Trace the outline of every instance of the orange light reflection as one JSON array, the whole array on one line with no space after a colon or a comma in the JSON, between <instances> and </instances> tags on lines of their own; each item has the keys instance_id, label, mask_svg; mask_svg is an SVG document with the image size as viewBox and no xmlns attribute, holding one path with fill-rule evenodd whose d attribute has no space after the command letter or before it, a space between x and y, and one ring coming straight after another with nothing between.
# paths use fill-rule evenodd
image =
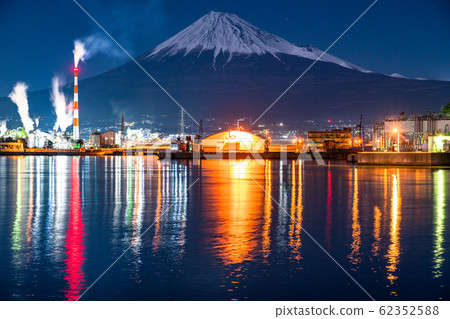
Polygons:
<instances>
[{"instance_id":1,"label":"orange light reflection","mask_svg":"<svg viewBox=\"0 0 450 319\"><path fill-rule=\"evenodd\" d=\"M272 219L272 200L271 196L272 192L272 162L266 159L265 168L265 180L264 211L264 220L262 240L262 250L265 261L267 259L270 253L270 234Z\"/></svg>"},{"instance_id":2,"label":"orange light reflection","mask_svg":"<svg viewBox=\"0 0 450 319\"><path fill-rule=\"evenodd\" d=\"M224 264L234 264L241 263L246 260L251 260L258 251L258 238L257 229L258 225L254 222L258 219L257 213L262 210L261 204L264 200L264 196L259 187L249 176L249 171L256 173L263 168L254 161L236 161L236 165L230 165L219 163L219 165L227 165L229 170L228 180L225 184L222 180L213 180L212 184L214 186L206 189L207 195L214 199L214 193L219 194L228 194L227 198L216 205L217 213L216 233L217 239L215 251L219 252L219 258L223 260ZM205 161L203 169L208 170L217 165L215 161Z\"/></svg>"},{"instance_id":3,"label":"orange light reflection","mask_svg":"<svg viewBox=\"0 0 450 319\"><path fill-rule=\"evenodd\" d=\"M372 248L372 252L373 256L378 256L379 252L381 236L381 221L382 213L378 206L374 206L374 228L373 232L374 242Z\"/></svg>"},{"instance_id":4,"label":"orange light reflection","mask_svg":"<svg viewBox=\"0 0 450 319\"><path fill-rule=\"evenodd\" d=\"M387 278L392 286L398 277L396 273L398 266L400 254L400 234L401 212L401 200L400 183L399 168L396 173L392 175L392 188L391 209L391 213L390 236L391 240L386 257L388 261L386 268L387 268ZM392 291L391 294L396 295L396 291Z\"/></svg>"},{"instance_id":5,"label":"orange light reflection","mask_svg":"<svg viewBox=\"0 0 450 319\"><path fill-rule=\"evenodd\" d=\"M353 172L353 192L352 215L352 238L353 240L351 246L351 252L348 257L351 263L355 265L359 264L361 261L361 255L360 251L361 241L361 228L359 218L359 197L358 174L358 170L356 167Z\"/></svg>"},{"instance_id":6,"label":"orange light reflection","mask_svg":"<svg viewBox=\"0 0 450 319\"><path fill-rule=\"evenodd\" d=\"M301 239L300 235L302 226L303 216L303 171L302 173L303 166L301 161L298 167L298 198L296 192L297 188L296 183L296 178L297 178L295 161L293 161L292 166L292 172L291 179L292 177L291 204L291 209L290 213L292 217L291 222L289 228L289 245L292 250L292 258L298 261L302 258L300 253L301 245Z\"/></svg>"}]
</instances>

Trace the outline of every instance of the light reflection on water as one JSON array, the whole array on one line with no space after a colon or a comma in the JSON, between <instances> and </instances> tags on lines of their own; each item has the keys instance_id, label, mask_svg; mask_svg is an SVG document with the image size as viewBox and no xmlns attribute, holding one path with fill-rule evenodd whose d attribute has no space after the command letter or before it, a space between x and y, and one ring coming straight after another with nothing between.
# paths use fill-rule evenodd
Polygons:
<instances>
[{"instance_id":1,"label":"light reflection on water","mask_svg":"<svg viewBox=\"0 0 450 319\"><path fill-rule=\"evenodd\" d=\"M444 237L445 223L446 211L445 213L446 200L445 202L446 197L445 188L446 187L445 180L444 171L441 170L434 172L434 181L435 203L436 201L435 210L434 221L435 225L434 238L434 258L433 273L436 278L443 276L443 266L445 259Z\"/></svg>"},{"instance_id":2,"label":"light reflection on water","mask_svg":"<svg viewBox=\"0 0 450 319\"><path fill-rule=\"evenodd\" d=\"M67 290L65 292L65 299L70 300L76 300L80 295L84 287L85 279L84 272L82 267L85 259L84 256L84 229L82 217L80 186L79 171L79 158L73 156L71 166L71 188L70 201L69 222L66 240L66 257L65 261L66 267L66 274L64 278L68 284Z\"/></svg>"},{"instance_id":3,"label":"light reflection on water","mask_svg":"<svg viewBox=\"0 0 450 319\"><path fill-rule=\"evenodd\" d=\"M380 247L380 242L382 238L381 235L381 223L382 213L379 207L375 205L374 210L374 228L373 233L374 241L373 246L372 253L374 256L378 256Z\"/></svg>"},{"instance_id":4,"label":"light reflection on water","mask_svg":"<svg viewBox=\"0 0 450 319\"><path fill-rule=\"evenodd\" d=\"M264 198L264 222L262 238L262 251L265 263L267 263L267 259L270 253L271 246L270 237L269 237L271 229L272 219L272 200L271 196L272 192L272 162L266 159L265 166L264 178L265 182L264 189L265 189Z\"/></svg>"},{"instance_id":5,"label":"light reflection on water","mask_svg":"<svg viewBox=\"0 0 450 319\"><path fill-rule=\"evenodd\" d=\"M302 244L300 235L302 226L303 218L303 176L302 172L303 168L303 162L302 162L297 167L294 162L292 165L292 179L291 186L292 184L291 201L291 208L290 212L291 218L291 222L289 228L289 246L292 252L290 257L300 262L301 256L301 246ZM298 177L296 172L296 168L298 171Z\"/></svg>"},{"instance_id":6,"label":"light reflection on water","mask_svg":"<svg viewBox=\"0 0 450 319\"><path fill-rule=\"evenodd\" d=\"M17 176L16 205L14 223L12 229L11 244L11 249L13 253L13 264L20 265L19 255L18 255L21 249L21 229L22 207L22 173L24 169L24 163L23 159L19 157L17 161Z\"/></svg>"},{"instance_id":7,"label":"light reflection on water","mask_svg":"<svg viewBox=\"0 0 450 319\"><path fill-rule=\"evenodd\" d=\"M224 169L223 180L217 180L215 187L208 187L203 190L202 196L206 198L212 199L217 202L212 204L214 211L214 238L211 249L222 260L225 265L230 264L238 264L248 260L252 260L257 253L258 248L258 224L260 220L258 216L261 209L264 198L264 194L259 189L258 185L251 180L250 173L255 170L260 171L265 168L257 165L254 161L251 162L239 162L234 165L229 165L225 162L219 163L219 165ZM204 170L212 170L217 163L212 161L205 161L204 166Z\"/></svg>"},{"instance_id":8,"label":"light reflection on water","mask_svg":"<svg viewBox=\"0 0 450 319\"><path fill-rule=\"evenodd\" d=\"M1 157L0 162L0 177L7 185L0 188L0 196L6 200L0 205L0 271L4 274L0 282L0 299L39 300L75 300L126 248L131 248L86 297L92 299L200 300L279 299L366 299L365 295L320 250L302 231L302 226L377 299L448 299L449 252L446 190L450 182L450 171L440 169L368 168L340 165L318 166L305 162L266 161L261 165L254 161L202 161L201 168L184 161L164 163L149 157L111 157L107 158L51 157ZM187 191L196 178L200 178L199 183Z\"/></svg>"},{"instance_id":9,"label":"light reflection on water","mask_svg":"<svg viewBox=\"0 0 450 319\"><path fill-rule=\"evenodd\" d=\"M360 251L361 241L361 227L359 218L359 189L358 182L359 184L358 175L358 169L354 168L351 176L353 188L352 211L352 235L351 252L349 256L350 262L354 265L353 269L359 269L355 266L361 262L361 255Z\"/></svg>"},{"instance_id":10,"label":"light reflection on water","mask_svg":"<svg viewBox=\"0 0 450 319\"><path fill-rule=\"evenodd\" d=\"M386 266L390 285L394 285L394 284L398 277L397 273L401 250L400 246L401 206L400 174L399 170L398 168L396 173L392 175L392 186L391 209L390 241L390 243L386 257L389 260ZM396 295L396 291L391 291L391 294Z\"/></svg>"}]
</instances>

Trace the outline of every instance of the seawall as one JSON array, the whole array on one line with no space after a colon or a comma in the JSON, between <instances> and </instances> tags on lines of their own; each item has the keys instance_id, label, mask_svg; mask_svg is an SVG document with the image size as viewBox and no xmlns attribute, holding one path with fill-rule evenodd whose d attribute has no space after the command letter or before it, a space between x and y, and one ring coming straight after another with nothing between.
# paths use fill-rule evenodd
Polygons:
<instances>
[{"instance_id":1,"label":"seawall","mask_svg":"<svg viewBox=\"0 0 450 319\"><path fill-rule=\"evenodd\" d=\"M450 153L439 153L417 152L362 152L357 155L358 165L375 165L398 166L450 166Z\"/></svg>"}]
</instances>

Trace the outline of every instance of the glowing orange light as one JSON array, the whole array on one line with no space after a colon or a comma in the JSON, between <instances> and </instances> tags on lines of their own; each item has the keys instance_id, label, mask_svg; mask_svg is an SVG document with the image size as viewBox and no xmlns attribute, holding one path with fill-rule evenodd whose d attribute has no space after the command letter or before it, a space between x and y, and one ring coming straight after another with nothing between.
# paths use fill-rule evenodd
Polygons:
<instances>
[{"instance_id":1,"label":"glowing orange light","mask_svg":"<svg viewBox=\"0 0 450 319\"><path fill-rule=\"evenodd\" d=\"M78 67L74 67L73 70L75 72L79 71L79 68Z\"/></svg>"},{"instance_id":2,"label":"glowing orange light","mask_svg":"<svg viewBox=\"0 0 450 319\"><path fill-rule=\"evenodd\" d=\"M218 221L206 231L210 232L214 235L216 239L213 243L213 250L225 265L234 265L239 264L245 261L252 261L258 253L261 248L258 244L260 236L257 230L258 226L254 223L257 213L262 207L264 200L265 193L257 189L258 186L249 178L250 173L256 172L264 174L263 166L259 166L253 161L237 161L235 166L228 163L223 163L219 164L205 161L205 168L210 168L216 165L223 165L230 170L228 183L220 183L218 179L214 181L213 186L206 191L205 195L209 198L217 198L218 194L228 193L229 200L223 202L217 207L215 219Z\"/></svg>"}]
</instances>

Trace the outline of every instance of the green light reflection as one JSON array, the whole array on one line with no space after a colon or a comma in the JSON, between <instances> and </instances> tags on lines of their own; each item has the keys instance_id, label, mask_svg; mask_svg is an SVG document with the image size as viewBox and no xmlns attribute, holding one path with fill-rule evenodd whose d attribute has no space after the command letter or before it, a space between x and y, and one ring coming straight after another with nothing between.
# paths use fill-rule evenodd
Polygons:
<instances>
[{"instance_id":1,"label":"green light reflection","mask_svg":"<svg viewBox=\"0 0 450 319\"><path fill-rule=\"evenodd\" d=\"M17 264L18 255L17 255L21 248L21 241L20 237L21 231L22 204L22 195L21 197L22 189L22 158L18 156L17 163L17 181L16 204L16 213L13 225L12 236L12 245L11 249L13 250L13 262Z\"/></svg>"},{"instance_id":2,"label":"green light reflection","mask_svg":"<svg viewBox=\"0 0 450 319\"><path fill-rule=\"evenodd\" d=\"M444 261L444 246L443 248L444 240L444 222L446 213L445 210L445 178L443 169L434 173L434 194L435 206L434 223L435 227L434 234L435 235L433 256L433 274L435 278L442 277L442 265Z\"/></svg>"}]
</instances>

